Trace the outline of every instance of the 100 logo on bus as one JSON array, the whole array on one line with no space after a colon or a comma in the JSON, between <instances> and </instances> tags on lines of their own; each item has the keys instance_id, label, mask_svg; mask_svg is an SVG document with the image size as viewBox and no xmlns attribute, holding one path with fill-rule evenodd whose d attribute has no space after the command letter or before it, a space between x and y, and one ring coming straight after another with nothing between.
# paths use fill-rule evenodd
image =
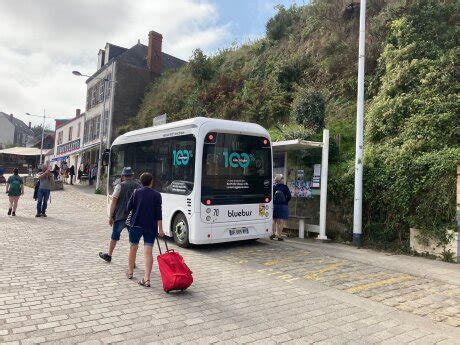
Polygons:
<instances>
[{"instance_id":1,"label":"100 logo on bus","mask_svg":"<svg viewBox=\"0 0 460 345\"><path fill-rule=\"evenodd\" d=\"M188 165L189 162L191 157L193 157L193 156L192 152L186 149L181 149L183 150L173 150L173 165L176 166L184 166Z\"/></svg>"},{"instance_id":2,"label":"100 logo on bus","mask_svg":"<svg viewBox=\"0 0 460 345\"><path fill-rule=\"evenodd\" d=\"M225 163L225 167L229 167L238 168L236 167L247 168L250 164L251 158L252 158L249 154L245 153L241 153L233 152L229 154L226 150L223 152Z\"/></svg>"}]
</instances>

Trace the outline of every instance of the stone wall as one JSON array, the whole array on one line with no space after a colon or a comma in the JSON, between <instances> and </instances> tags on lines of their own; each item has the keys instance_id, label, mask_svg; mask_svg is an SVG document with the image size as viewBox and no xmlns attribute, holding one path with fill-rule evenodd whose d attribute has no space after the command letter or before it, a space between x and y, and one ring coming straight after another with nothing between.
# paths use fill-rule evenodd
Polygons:
<instances>
[{"instance_id":1,"label":"stone wall","mask_svg":"<svg viewBox=\"0 0 460 345\"><path fill-rule=\"evenodd\" d=\"M37 177L27 176L24 179L24 185L31 188L34 188L35 184L38 180L38 178ZM55 181L54 186L51 190L55 191L56 190L64 190L63 181Z\"/></svg>"},{"instance_id":2,"label":"stone wall","mask_svg":"<svg viewBox=\"0 0 460 345\"><path fill-rule=\"evenodd\" d=\"M411 249L419 253L428 253L436 256L442 258L445 253L449 251L453 253L454 257L454 261L460 262L460 238L459 234L460 214L460 163L457 167L457 182L456 187L457 191L456 196L456 210L457 228L450 231L449 234L452 239L450 243L445 246L441 246L436 243L436 241L431 240L424 243L417 238L419 233L417 229L410 228L410 245Z\"/></svg>"}]
</instances>

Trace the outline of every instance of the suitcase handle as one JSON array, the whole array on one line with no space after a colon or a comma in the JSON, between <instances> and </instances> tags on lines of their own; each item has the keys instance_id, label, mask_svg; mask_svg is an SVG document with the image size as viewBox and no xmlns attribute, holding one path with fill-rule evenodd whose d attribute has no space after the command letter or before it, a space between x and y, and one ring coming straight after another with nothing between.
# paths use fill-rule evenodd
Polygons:
<instances>
[{"instance_id":1,"label":"suitcase handle","mask_svg":"<svg viewBox=\"0 0 460 345\"><path fill-rule=\"evenodd\" d=\"M162 254L161 246L160 245L158 235L156 238L159 250L159 253ZM166 252L169 252L174 250L169 250L166 239L164 238L163 237L165 244L166 248Z\"/></svg>"}]
</instances>

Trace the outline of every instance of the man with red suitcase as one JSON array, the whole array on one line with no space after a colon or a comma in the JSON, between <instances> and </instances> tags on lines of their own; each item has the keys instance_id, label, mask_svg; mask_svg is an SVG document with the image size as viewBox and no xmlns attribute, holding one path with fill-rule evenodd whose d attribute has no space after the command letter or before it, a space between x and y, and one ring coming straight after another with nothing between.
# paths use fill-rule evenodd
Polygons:
<instances>
[{"instance_id":1,"label":"man with red suitcase","mask_svg":"<svg viewBox=\"0 0 460 345\"><path fill-rule=\"evenodd\" d=\"M149 173L143 173L140 177L142 188L138 189L134 192L129 200L127 209L130 213L129 228L129 240L131 245L129 255L129 267L126 275L128 279L133 279L134 266L139 242L142 236L144 240L145 270L144 277L137 283L145 287L150 287L150 277L153 263L152 246L157 236L164 237L162 221L162 201L161 194L152 188L153 176Z\"/></svg>"}]
</instances>

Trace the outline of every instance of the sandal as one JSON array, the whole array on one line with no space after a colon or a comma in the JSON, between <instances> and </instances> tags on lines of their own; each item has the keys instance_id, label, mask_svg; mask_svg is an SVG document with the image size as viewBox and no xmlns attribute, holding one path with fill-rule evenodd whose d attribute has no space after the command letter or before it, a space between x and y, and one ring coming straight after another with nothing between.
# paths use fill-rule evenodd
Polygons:
<instances>
[{"instance_id":1,"label":"sandal","mask_svg":"<svg viewBox=\"0 0 460 345\"><path fill-rule=\"evenodd\" d=\"M127 279L133 279L133 273L126 272L126 275Z\"/></svg>"},{"instance_id":2,"label":"sandal","mask_svg":"<svg viewBox=\"0 0 460 345\"><path fill-rule=\"evenodd\" d=\"M138 284L143 286L146 287L150 287L150 280L145 280L143 277L142 280L138 281Z\"/></svg>"}]
</instances>

